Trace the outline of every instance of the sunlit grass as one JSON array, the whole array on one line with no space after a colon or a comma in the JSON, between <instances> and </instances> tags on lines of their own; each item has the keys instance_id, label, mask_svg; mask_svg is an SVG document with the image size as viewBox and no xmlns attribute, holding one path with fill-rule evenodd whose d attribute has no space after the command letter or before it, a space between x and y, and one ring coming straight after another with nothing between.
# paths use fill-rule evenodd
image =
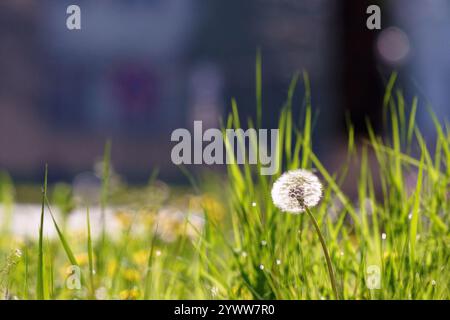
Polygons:
<instances>
[{"instance_id":1,"label":"sunlit grass","mask_svg":"<svg viewBox=\"0 0 450 320\"><path fill-rule=\"evenodd\" d=\"M210 174L198 177L191 176L188 168L181 168L195 188L187 195L183 192L164 196L162 200L149 203L141 199L156 199L163 188L154 170L147 186L137 190L128 187L113 192L110 179L110 142L105 146L100 196L101 220L92 221L89 209L92 203L78 203L86 213L85 233L73 233L53 212L55 207L72 207L71 199L65 193L55 205L48 198L46 170L42 193L42 206L37 238L18 238L10 231L14 201L14 186L6 174L0 176L2 215L0 241L0 298L37 299L334 299L321 249L308 216L282 213L273 205L270 192L273 181L284 171L297 168L311 169L322 178L325 193L319 205L311 210L324 235L335 271L339 297L345 299L449 299L450 273L448 269L450 237L448 228L450 215L450 127L442 124L431 114L436 126L435 141L426 139L417 127L415 118L419 102L415 97L409 105L400 91L395 89L395 75L389 80L384 101L384 114L387 136L377 136L368 121L369 138L356 142L353 127L349 125L347 161L335 172L328 172L314 151L312 138L314 110L312 103L307 73L294 75L279 120L280 138L275 157L282 170L275 176L259 176L259 166L228 164L226 178ZM247 119L246 127L260 126L265 115L261 87L261 59L258 54L256 69L256 121ZM118 209L121 226L119 233L111 236L104 228L107 206L123 201L123 206ZM305 88L302 122L294 121L292 96L300 82ZM67 269L71 264L81 269L80 290L69 290ZM232 111L222 128L241 128L238 101L232 100ZM369 290L367 272L369 266L379 267L381 274L379 289ZM50 218L58 236L53 239L47 239L43 221ZM352 180L358 193L351 198L341 187L347 178ZM357 166L358 177L348 177L349 166ZM196 215L202 215L201 223L195 223ZM98 238L93 235L93 228L100 230ZM18 248L23 254L14 255Z\"/></svg>"}]
</instances>

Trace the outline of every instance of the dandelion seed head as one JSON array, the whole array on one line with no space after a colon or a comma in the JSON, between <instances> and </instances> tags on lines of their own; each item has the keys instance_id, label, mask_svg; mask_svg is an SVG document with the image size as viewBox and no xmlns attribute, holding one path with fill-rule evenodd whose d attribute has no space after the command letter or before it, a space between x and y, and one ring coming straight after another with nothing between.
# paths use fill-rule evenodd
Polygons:
<instances>
[{"instance_id":1,"label":"dandelion seed head","mask_svg":"<svg viewBox=\"0 0 450 320\"><path fill-rule=\"evenodd\" d=\"M22 251L20 249L16 249L14 252L14 253L17 258L21 258L22 256Z\"/></svg>"},{"instance_id":2,"label":"dandelion seed head","mask_svg":"<svg viewBox=\"0 0 450 320\"><path fill-rule=\"evenodd\" d=\"M277 259L276 262L277 265L280 265L281 264L281 260L279 259Z\"/></svg>"},{"instance_id":3,"label":"dandelion seed head","mask_svg":"<svg viewBox=\"0 0 450 320\"><path fill-rule=\"evenodd\" d=\"M217 296L219 292L219 289L216 287L212 287L211 290L211 295L213 296Z\"/></svg>"},{"instance_id":4,"label":"dandelion seed head","mask_svg":"<svg viewBox=\"0 0 450 320\"><path fill-rule=\"evenodd\" d=\"M95 298L98 300L103 300L107 299L108 294L108 290L104 287L101 287L95 290Z\"/></svg>"},{"instance_id":5,"label":"dandelion seed head","mask_svg":"<svg viewBox=\"0 0 450 320\"><path fill-rule=\"evenodd\" d=\"M162 252L159 250L158 249L155 253L157 254L155 255L159 257L160 255L161 257Z\"/></svg>"},{"instance_id":6,"label":"dandelion seed head","mask_svg":"<svg viewBox=\"0 0 450 320\"><path fill-rule=\"evenodd\" d=\"M385 240L387 238L387 234L386 233L382 233L381 236L382 240Z\"/></svg>"},{"instance_id":7,"label":"dandelion seed head","mask_svg":"<svg viewBox=\"0 0 450 320\"><path fill-rule=\"evenodd\" d=\"M282 211L297 214L305 211L305 207L313 207L317 205L321 198L322 194L322 185L317 176L307 170L301 169L289 171L280 176L275 182L272 189L272 199L275 205Z\"/></svg>"},{"instance_id":8,"label":"dandelion seed head","mask_svg":"<svg viewBox=\"0 0 450 320\"><path fill-rule=\"evenodd\" d=\"M259 266L260 270L264 270L264 268L265 268L263 264L259 264L261 265Z\"/></svg>"},{"instance_id":9,"label":"dandelion seed head","mask_svg":"<svg viewBox=\"0 0 450 320\"><path fill-rule=\"evenodd\" d=\"M432 286L436 286L436 281L434 280L432 280L431 283Z\"/></svg>"},{"instance_id":10,"label":"dandelion seed head","mask_svg":"<svg viewBox=\"0 0 450 320\"><path fill-rule=\"evenodd\" d=\"M263 240L262 239L261 244L262 246L266 246L267 245L267 241Z\"/></svg>"},{"instance_id":11,"label":"dandelion seed head","mask_svg":"<svg viewBox=\"0 0 450 320\"><path fill-rule=\"evenodd\" d=\"M246 258L247 256L247 252L243 251L241 255L242 255L243 258Z\"/></svg>"},{"instance_id":12,"label":"dandelion seed head","mask_svg":"<svg viewBox=\"0 0 450 320\"><path fill-rule=\"evenodd\" d=\"M252 207L256 207L257 203L256 205L256 202L252 202Z\"/></svg>"}]
</instances>

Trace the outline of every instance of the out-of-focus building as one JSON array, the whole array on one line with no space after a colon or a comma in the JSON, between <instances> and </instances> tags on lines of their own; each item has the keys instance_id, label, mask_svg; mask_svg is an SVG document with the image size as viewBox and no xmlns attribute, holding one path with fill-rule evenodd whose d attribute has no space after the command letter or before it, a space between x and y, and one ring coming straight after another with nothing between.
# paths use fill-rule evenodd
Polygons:
<instances>
[{"instance_id":1,"label":"out-of-focus building","mask_svg":"<svg viewBox=\"0 0 450 320\"><path fill-rule=\"evenodd\" d=\"M179 170L170 162L171 132L180 127L191 129L194 120L203 120L203 128L218 127L228 112L231 98L235 96L243 121L255 113L255 60L257 49L261 50L263 62L263 125L267 128L276 128L278 113L286 98L289 83L295 72L307 71L310 77L314 112L315 150L331 159L330 163L338 163L339 155L345 153L345 117L348 110L358 130L364 131L366 114L379 123L384 80L398 64L390 64L385 58L402 50L402 43L411 43L406 61L441 116L447 114L445 81L448 76L448 52L445 37L448 26L448 11L444 1L436 0L427 9L414 0L398 9L382 2L383 29L397 21L402 28L378 31L366 29L366 7L373 3L368 0L350 0L340 3L330 0L250 0L242 1L150 0L71 1L65 0L2 0L0 7L0 169L8 171L17 179L41 179L43 164L49 163L52 179L71 179L75 174L92 169L94 162L101 157L106 139L112 139L112 159L117 171L134 180L145 180L154 167L159 166L164 177L175 178L180 176ZM66 7L75 3L81 7L81 30L68 30L66 26ZM303 84L300 80L294 99L295 119L299 118L304 96Z\"/></svg>"},{"instance_id":2,"label":"out-of-focus building","mask_svg":"<svg viewBox=\"0 0 450 320\"><path fill-rule=\"evenodd\" d=\"M193 120L202 120L205 127L218 127L225 114L231 98L236 96L243 118L255 112L255 89L254 67L257 48L261 49L263 57L263 87L265 126L276 127L276 116L286 97L287 86L294 72L306 70L310 74L318 108L333 112L330 102L333 86L327 74L332 66L333 43L326 31L333 22L329 13L331 1L284 1L262 0L244 1L153 0L75 1L6 1L1 3L0 17L2 41L0 45L2 71L0 81L0 166L19 178L40 178L43 164L48 162L54 177L63 178L91 168L95 160L100 159L105 141L110 137L113 143L113 161L118 170L130 176L144 179L155 165L170 176L179 172L170 162L170 132L176 128L192 126ZM81 7L81 30L67 30L66 25L66 7L75 3ZM296 99L297 106L301 106L301 94Z\"/></svg>"},{"instance_id":3,"label":"out-of-focus building","mask_svg":"<svg viewBox=\"0 0 450 320\"><path fill-rule=\"evenodd\" d=\"M42 1L38 4L32 1L5 1L1 3L2 39L0 50L2 59L0 125L1 166L17 176L30 177L40 172L44 163L48 162L53 172L64 175L91 168L95 160L101 153L106 139L111 138L114 145L114 160L121 167L137 175L150 171L152 166L171 159L163 155L170 155L169 135L170 131L185 124L183 120L188 110L186 89L190 71L186 64L186 57L197 25L196 6L192 0L148 1L76 1L81 8L82 30L72 32L66 28L66 8L74 1Z\"/></svg>"}]
</instances>

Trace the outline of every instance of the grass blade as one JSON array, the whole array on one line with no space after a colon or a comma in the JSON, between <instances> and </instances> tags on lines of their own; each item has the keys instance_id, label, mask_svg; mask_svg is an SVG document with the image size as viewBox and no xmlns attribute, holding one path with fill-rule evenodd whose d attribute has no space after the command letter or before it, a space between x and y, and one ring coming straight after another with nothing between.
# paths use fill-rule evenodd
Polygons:
<instances>
[{"instance_id":1,"label":"grass blade","mask_svg":"<svg viewBox=\"0 0 450 320\"><path fill-rule=\"evenodd\" d=\"M37 280L36 294L39 301L45 299L44 284L44 262L43 239L44 218L45 206L45 202L47 191L47 187L48 167L46 163L45 170L44 183L42 191L42 203L40 221L39 231L38 250Z\"/></svg>"},{"instance_id":2,"label":"grass blade","mask_svg":"<svg viewBox=\"0 0 450 320\"><path fill-rule=\"evenodd\" d=\"M88 255L89 271L89 275L91 290L91 295L93 298L95 294L94 277L94 273L93 254L93 250L91 234L90 216L89 207L87 207L86 219L87 221L87 245Z\"/></svg>"},{"instance_id":3,"label":"grass blade","mask_svg":"<svg viewBox=\"0 0 450 320\"><path fill-rule=\"evenodd\" d=\"M149 284L151 272L150 274L150 271L152 267L154 248L158 229L158 225L157 224L152 238L152 240L150 246L149 255L147 263L147 267L145 276L144 285L144 292L143 299L147 301L149 294L151 288L150 287L151 281Z\"/></svg>"},{"instance_id":4,"label":"grass blade","mask_svg":"<svg viewBox=\"0 0 450 320\"><path fill-rule=\"evenodd\" d=\"M419 210L420 203L423 175L424 159L423 154L420 163L418 176L417 180L416 189L414 196L414 203L412 213L411 223L410 230L410 252L411 262L415 262L415 248L417 232L420 215L420 208Z\"/></svg>"},{"instance_id":5,"label":"grass blade","mask_svg":"<svg viewBox=\"0 0 450 320\"><path fill-rule=\"evenodd\" d=\"M65 237L58 224L57 223L52 211L47 198L45 196L45 200L54 225L61 243L67 256L67 257L72 265L78 266L78 264L74 255Z\"/></svg>"}]
</instances>

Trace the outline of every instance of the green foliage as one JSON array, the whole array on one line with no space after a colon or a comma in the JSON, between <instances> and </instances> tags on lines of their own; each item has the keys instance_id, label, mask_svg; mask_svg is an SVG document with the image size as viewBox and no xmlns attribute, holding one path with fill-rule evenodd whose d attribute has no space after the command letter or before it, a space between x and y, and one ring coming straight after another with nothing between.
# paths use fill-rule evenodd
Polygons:
<instances>
[{"instance_id":1,"label":"green foliage","mask_svg":"<svg viewBox=\"0 0 450 320\"><path fill-rule=\"evenodd\" d=\"M324 185L324 195L319 205L311 211L324 235L335 271L339 296L344 299L449 299L450 273L448 269L450 254L450 238L448 228L450 216L450 129L448 124L442 125L431 112L436 128L436 141L427 141L416 125L416 112L421 105L416 97L409 102L395 86L396 74L389 80L384 100L385 136L378 136L368 122L369 137L361 141L355 140L353 128L349 123L347 159L336 172L329 172L314 151L312 137L316 112L312 105L308 74L294 75L279 117L280 138L275 153L280 170L276 176L259 175L260 166L229 164L226 179L209 174L199 181L182 168L195 187L194 200L203 194L212 194L221 201L216 206L203 203L204 225L199 230L186 220L179 229L184 232L190 228L192 236L182 235L167 243L161 235L163 227L157 223L156 214L162 207L177 201L185 195L173 196L157 205L133 212L119 233L112 238L103 232L109 196L110 143L106 144L103 165L103 184L100 203L102 215L101 222L91 220L88 209L86 216L86 233L74 235L58 225L47 201L47 170L45 174L38 239L12 242L4 231L0 236L0 257L5 257L17 247L26 253L8 271L6 284L9 293L20 298L51 298L192 299L333 299L333 294L320 244L308 217L282 213L272 205L271 192L272 182L284 171L297 168L313 169L321 178ZM258 54L256 95L257 119L246 119L247 127L260 126L265 114L262 103L261 74L261 59ZM63 271L69 265L77 265L87 277L79 291L69 290L65 284L67 276ZM367 268L374 265L381 269L381 289L370 290L367 281ZM232 99L232 111L222 129L241 127L238 102ZM53 204L68 212L72 204L69 189L59 190ZM58 238L46 240L43 228L44 217L50 213ZM303 106L293 106L293 98L296 88L300 83L306 88ZM2 199L12 205L12 184L2 177ZM151 183L141 191L149 196L156 192L158 185L152 173ZM349 180L356 191L351 197L342 186ZM294 107L305 111L299 122L293 118ZM134 233L135 227L144 228L144 233ZM93 229L100 230L100 237L93 236ZM229 144L225 139L228 154L232 156ZM217 214L221 209L225 212L224 217Z\"/></svg>"}]
</instances>

